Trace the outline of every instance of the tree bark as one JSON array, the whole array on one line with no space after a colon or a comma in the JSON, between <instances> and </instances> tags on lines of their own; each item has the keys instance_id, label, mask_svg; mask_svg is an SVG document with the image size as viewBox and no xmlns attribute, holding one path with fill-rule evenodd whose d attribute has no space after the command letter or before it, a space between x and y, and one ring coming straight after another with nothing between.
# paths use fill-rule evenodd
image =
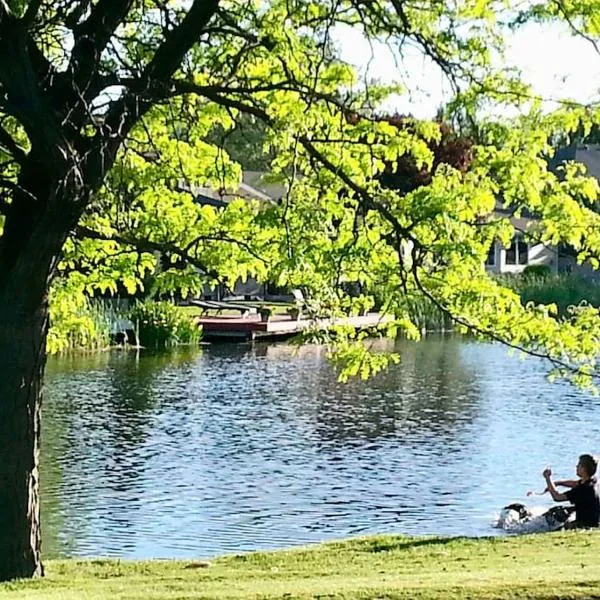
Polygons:
<instances>
[{"instance_id":1,"label":"tree bark","mask_svg":"<svg viewBox=\"0 0 600 600\"><path fill-rule=\"evenodd\" d=\"M0 581L43 574L41 555L39 485L38 467L39 463L40 417L42 390L42 379L45 362L45 342L47 327L47 304L44 300L38 303L37 309L29 311L15 305L15 299L1 295L0 300L0 384ZM31 281L21 281L22 290L25 294ZM41 275L32 273L32 278Z\"/></svg>"},{"instance_id":2,"label":"tree bark","mask_svg":"<svg viewBox=\"0 0 600 600\"><path fill-rule=\"evenodd\" d=\"M44 173L24 170L30 179L21 181L26 196L16 200L5 221L3 234L0 240L0 533L0 581L43 574L41 555L39 476L40 421L42 398L42 385L46 356L46 340L48 325L48 286L66 236L76 218L56 202L56 186L40 187ZM78 192L71 190L73 199Z\"/></svg>"}]
</instances>

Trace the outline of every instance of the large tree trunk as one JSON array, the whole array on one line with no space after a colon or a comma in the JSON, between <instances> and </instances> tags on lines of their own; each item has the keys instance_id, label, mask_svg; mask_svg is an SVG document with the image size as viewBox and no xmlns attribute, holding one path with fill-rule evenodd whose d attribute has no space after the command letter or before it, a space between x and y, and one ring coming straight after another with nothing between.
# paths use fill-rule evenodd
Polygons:
<instances>
[{"instance_id":1,"label":"large tree trunk","mask_svg":"<svg viewBox=\"0 0 600 600\"><path fill-rule=\"evenodd\" d=\"M40 524L39 483L38 467L39 461L40 419L42 380L45 361L45 345L47 314L46 302L35 302L38 307L28 310L13 298L0 296L0 535L0 581L42 574ZM20 284L25 294L31 284L31 280L22 280Z\"/></svg>"},{"instance_id":2,"label":"large tree trunk","mask_svg":"<svg viewBox=\"0 0 600 600\"><path fill-rule=\"evenodd\" d=\"M40 419L43 375L45 365L48 318L47 294L50 279L66 236L75 219L67 210L58 208L55 194L41 188L43 172L34 173L23 184L30 195L14 199L13 209L6 217L0 246L0 581L43 574L41 555L39 476Z\"/></svg>"}]
</instances>

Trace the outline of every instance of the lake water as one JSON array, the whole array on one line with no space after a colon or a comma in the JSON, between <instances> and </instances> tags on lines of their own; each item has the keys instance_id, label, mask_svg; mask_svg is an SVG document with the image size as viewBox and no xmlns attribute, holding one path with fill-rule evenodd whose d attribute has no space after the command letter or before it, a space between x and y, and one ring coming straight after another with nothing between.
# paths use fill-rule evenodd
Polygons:
<instances>
[{"instance_id":1,"label":"lake water","mask_svg":"<svg viewBox=\"0 0 600 600\"><path fill-rule=\"evenodd\" d=\"M547 383L542 362L510 356L503 347L451 338L399 343L402 362L370 380L339 384L321 348L295 348L283 344L217 345L197 350L158 354L115 353L49 360L43 421L42 474L44 549L46 556L205 557L223 553L276 548L379 532L456 535L496 535L491 523L500 507L512 501L526 501L526 490L544 488L541 471L549 463L560 478L573 476L578 453L600 450L600 400L564 385ZM534 499L536 504L548 504L546 497Z\"/></svg>"}]
</instances>

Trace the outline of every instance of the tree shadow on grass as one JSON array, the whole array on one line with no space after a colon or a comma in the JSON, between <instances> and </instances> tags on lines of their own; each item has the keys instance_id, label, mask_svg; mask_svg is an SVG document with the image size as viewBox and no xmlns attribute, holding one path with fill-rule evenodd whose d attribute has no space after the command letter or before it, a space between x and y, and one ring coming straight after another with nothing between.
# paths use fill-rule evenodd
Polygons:
<instances>
[{"instance_id":1,"label":"tree shadow on grass","mask_svg":"<svg viewBox=\"0 0 600 600\"><path fill-rule=\"evenodd\" d=\"M452 543L475 543L480 540L495 540L495 538L472 538L464 536L456 537L425 537L413 538L401 536L388 536L380 538L381 537L358 539L348 543L355 546L358 551L377 553L399 550L407 550L422 547L428 547L443 546Z\"/></svg>"}]
</instances>

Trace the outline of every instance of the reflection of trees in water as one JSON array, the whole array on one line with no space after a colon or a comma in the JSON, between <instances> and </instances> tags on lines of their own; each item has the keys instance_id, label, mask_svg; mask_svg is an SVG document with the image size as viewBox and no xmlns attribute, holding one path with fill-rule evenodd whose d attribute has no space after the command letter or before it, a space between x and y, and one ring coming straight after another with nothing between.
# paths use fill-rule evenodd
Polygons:
<instances>
[{"instance_id":1,"label":"reflection of trees in water","mask_svg":"<svg viewBox=\"0 0 600 600\"><path fill-rule=\"evenodd\" d=\"M64 507L63 496L58 491L63 478L63 471L64 467L61 457L66 454L66 424L56 412L53 403L46 402L43 414L43 432L40 456L42 528L43 551L45 556L56 557L63 555L68 556L72 550L72 540L65 536L68 530Z\"/></svg>"},{"instance_id":2,"label":"reflection of trees in water","mask_svg":"<svg viewBox=\"0 0 600 600\"><path fill-rule=\"evenodd\" d=\"M400 343L402 363L366 382L338 383L333 368L326 362L324 348L261 344L212 346L203 352L148 354L137 357L129 353L82 357L77 360L50 361L42 463L45 488L54 490L43 498L47 527L46 548L56 555L56 547L73 553L94 551L96 541L126 551L133 538L127 533L143 530L140 521L147 512L142 494L163 498L175 493L173 470L184 470L206 457L207 485L247 485L246 465L260 471L265 460L281 465L312 460L315 445L345 450L353 446L377 445L392 438L399 446L412 444L423 449L422 440L440 439L443 449L469 438L464 432L479 410L479 392L473 376L460 361L460 341L432 339L416 344Z\"/></svg>"},{"instance_id":3,"label":"reflection of trees in water","mask_svg":"<svg viewBox=\"0 0 600 600\"><path fill-rule=\"evenodd\" d=\"M160 388L155 382L165 372L185 368L198 353L180 351L176 352L138 355L132 352L112 353L54 359L49 361L47 384L48 392L44 409L41 461L43 485L42 507L45 530L45 551L51 556L76 552L78 544L85 542L86 531L93 527L90 520L101 513L105 520L114 519L120 528L130 528L142 499L138 482L144 478L147 458L153 453L142 450L153 430L155 416L161 399ZM71 499L72 506L66 503L65 498Z\"/></svg>"},{"instance_id":4,"label":"reflection of trees in water","mask_svg":"<svg viewBox=\"0 0 600 600\"><path fill-rule=\"evenodd\" d=\"M437 437L453 438L459 435L461 428L471 423L476 416L481 395L474 376L460 361L460 340L432 338L418 343L400 342L397 349L401 355L401 362L367 381L353 380L346 384L339 384L326 365L315 373L303 375L294 382L294 392L303 405L300 410L305 414L310 410L318 438L328 444L343 445L359 445L386 437L394 437L400 441L433 434Z\"/></svg>"}]
</instances>

